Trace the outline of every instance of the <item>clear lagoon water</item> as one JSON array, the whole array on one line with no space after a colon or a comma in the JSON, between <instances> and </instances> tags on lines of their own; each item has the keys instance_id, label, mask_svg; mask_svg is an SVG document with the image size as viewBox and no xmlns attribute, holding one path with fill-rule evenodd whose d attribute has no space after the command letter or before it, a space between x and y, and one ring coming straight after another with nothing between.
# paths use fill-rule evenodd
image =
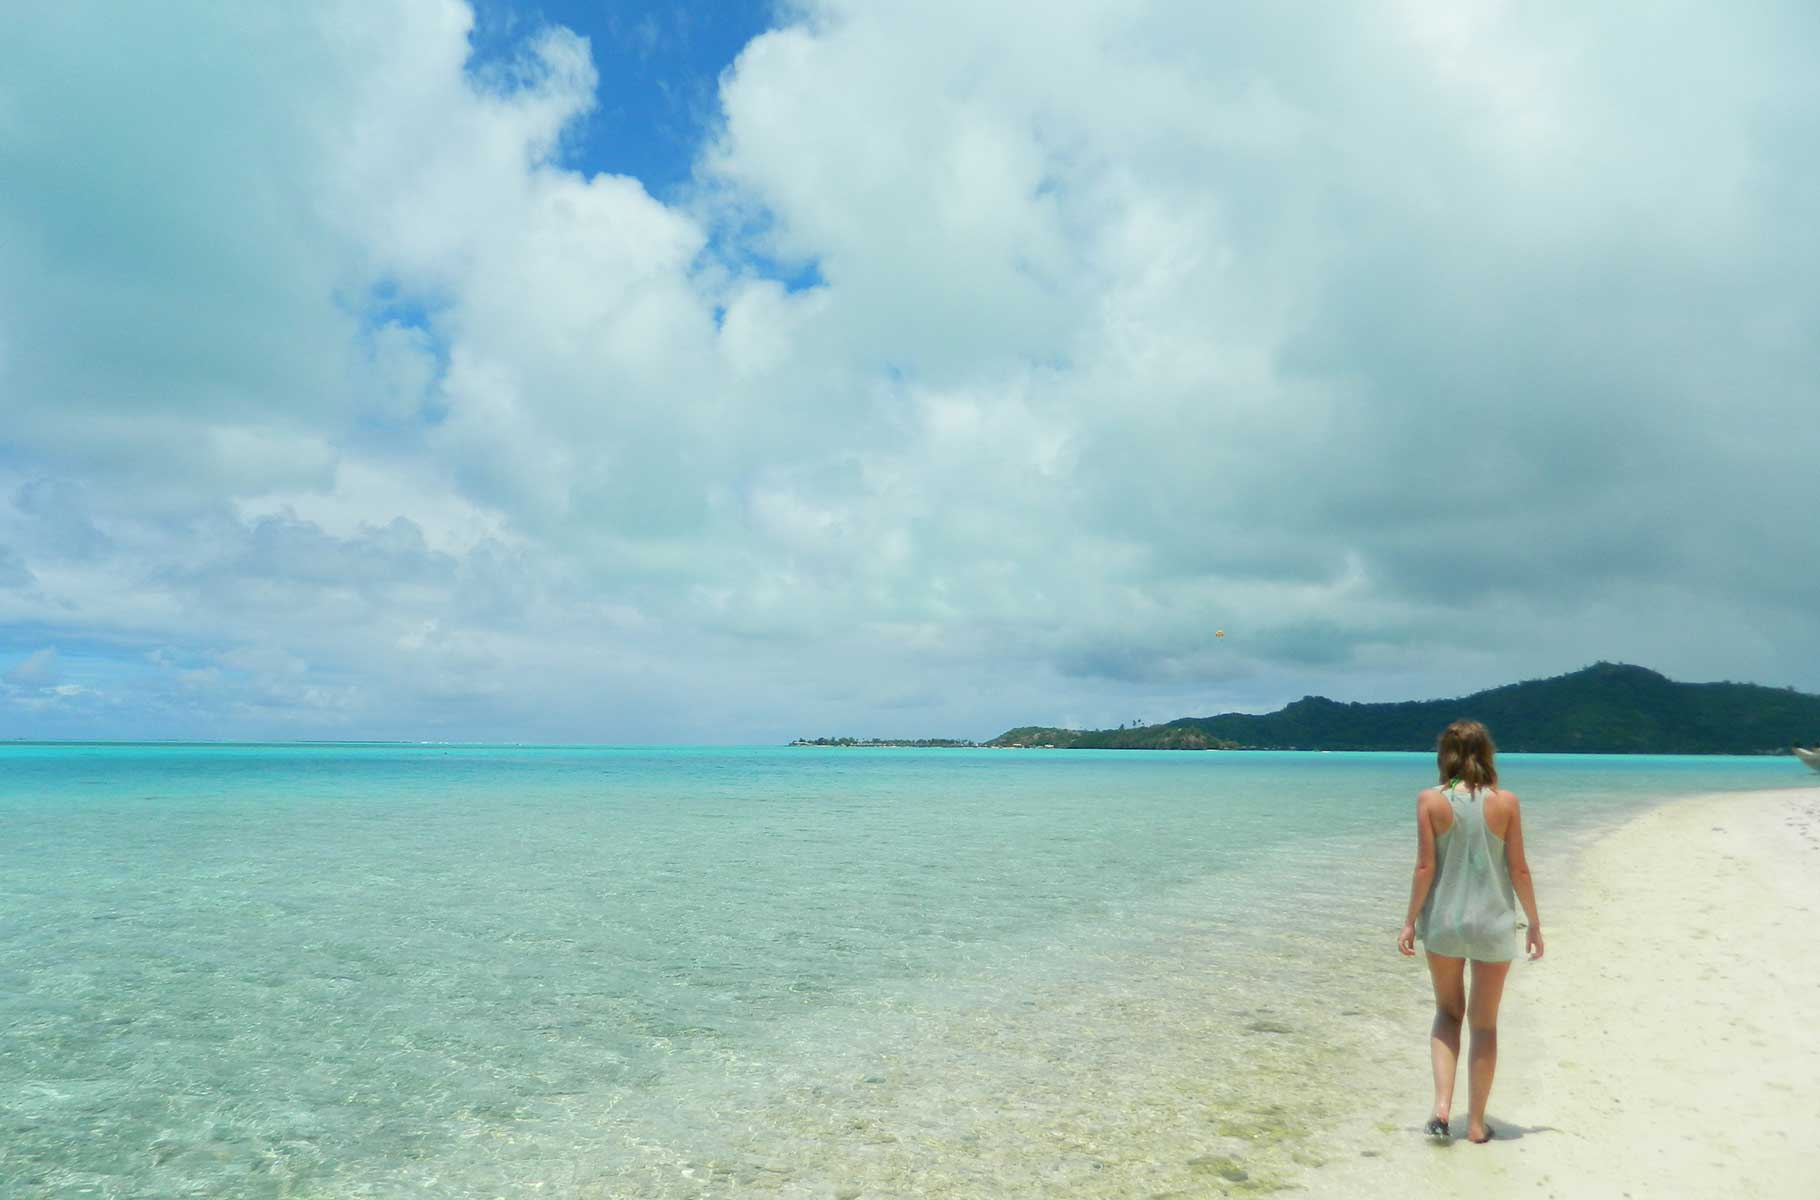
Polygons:
<instances>
[{"instance_id":1,"label":"clear lagoon water","mask_svg":"<svg viewBox=\"0 0 1820 1200\"><path fill-rule=\"evenodd\" d=\"M1431 755L811 749L0 744L0 1196L575 1197L1132 1195L1268 1188L1319 1162L1318 1124L1342 1106L1357 1047L1398 1027L1427 985L1391 948L1407 894L1414 792L1431 781ZM1805 783L1794 760L1506 755L1503 781L1522 795L1541 899L1587 839L1651 804L1685 794Z\"/></svg>"}]
</instances>

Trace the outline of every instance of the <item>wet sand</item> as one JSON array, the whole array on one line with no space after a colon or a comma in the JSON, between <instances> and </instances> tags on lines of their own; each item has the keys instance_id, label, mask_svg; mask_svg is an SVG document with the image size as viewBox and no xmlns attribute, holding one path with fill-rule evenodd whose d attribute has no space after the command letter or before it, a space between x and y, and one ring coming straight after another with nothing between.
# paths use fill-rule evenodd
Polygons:
<instances>
[{"instance_id":1,"label":"wet sand","mask_svg":"<svg viewBox=\"0 0 1820 1200\"><path fill-rule=\"evenodd\" d=\"M1408 1027L1373 1048L1360 1065L1356 1112L1335 1125L1324 1146L1326 1164L1305 1174L1300 1194L1338 1197L1460 1194L1487 1197L1809 1197L1820 1193L1820 942L1820 785L1763 792L1708 795L1677 801L1635 819L1588 847L1566 880L1537 879L1548 953L1542 963L1518 965L1507 986L1501 1023L1501 1059L1487 1119L1501 1137L1485 1147L1466 1143L1466 1076L1464 1046L1450 1142L1431 1141L1418 1132L1431 1096L1423 993L1413 992Z\"/></svg>"}]
</instances>

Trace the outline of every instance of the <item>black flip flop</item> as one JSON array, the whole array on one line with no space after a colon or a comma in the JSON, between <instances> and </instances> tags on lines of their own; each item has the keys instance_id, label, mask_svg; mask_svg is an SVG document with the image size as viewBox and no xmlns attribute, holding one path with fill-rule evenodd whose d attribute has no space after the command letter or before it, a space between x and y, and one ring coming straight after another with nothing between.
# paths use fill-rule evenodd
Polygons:
<instances>
[{"instance_id":1,"label":"black flip flop","mask_svg":"<svg viewBox=\"0 0 1820 1200\"><path fill-rule=\"evenodd\" d=\"M1423 1131L1427 1136L1445 1138L1450 1136L1449 1123L1437 1116L1429 1119L1423 1127Z\"/></svg>"},{"instance_id":2,"label":"black flip flop","mask_svg":"<svg viewBox=\"0 0 1820 1200\"><path fill-rule=\"evenodd\" d=\"M1482 1139L1477 1139L1467 1138L1474 1144L1484 1144L1496 1137L1496 1130L1487 1124L1486 1129L1486 1136Z\"/></svg>"}]
</instances>

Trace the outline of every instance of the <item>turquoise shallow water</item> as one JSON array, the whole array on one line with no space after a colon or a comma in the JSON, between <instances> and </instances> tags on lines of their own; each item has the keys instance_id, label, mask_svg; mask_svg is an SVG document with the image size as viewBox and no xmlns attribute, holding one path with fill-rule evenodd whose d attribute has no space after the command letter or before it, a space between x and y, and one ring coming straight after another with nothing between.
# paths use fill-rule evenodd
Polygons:
<instances>
[{"instance_id":1,"label":"turquoise shallow water","mask_svg":"<svg viewBox=\"0 0 1820 1200\"><path fill-rule=\"evenodd\" d=\"M0 1194L26 1196L618 1196L990 1194L1148 1195L1178 1183L1264 1182L1310 1158L1308 1130L1352 1044L1413 985L1387 954L1407 889L1413 792L1430 781L1429 755L337 746L48 746L0 744ZM1504 782L1522 793L1541 887L1586 837L1670 795L1804 783L1794 760L1507 756Z\"/></svg>"}]
</instances>

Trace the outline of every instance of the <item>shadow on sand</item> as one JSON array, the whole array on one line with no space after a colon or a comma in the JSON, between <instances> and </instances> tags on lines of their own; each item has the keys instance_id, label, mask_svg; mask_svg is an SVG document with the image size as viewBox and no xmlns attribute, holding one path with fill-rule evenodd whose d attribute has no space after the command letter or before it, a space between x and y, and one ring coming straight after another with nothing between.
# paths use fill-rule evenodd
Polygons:
<instances>
[{"instance_id":1,"label":"shadow on sand","mask_svg":"<svg viewBox=\"0 0 1820 1200\"><path fill-rule=\"evenodd\" d=\"M1515 1142L1529 1135L1560 1131L1556 1126L1525 1126L1488 1114L1485 1121L1493 1133L1493 1142ZM1456 1146L1473 1146L1466 1138L1466 1120L1457 1117L1450 1125L1451 1135L1447 1138L1434 1138L1430 1139L1436 1149L1450 1149ZM1412 1126L1411 1131L1421 1135L1421 1126Z\"/></svg>"}]
</instances>

